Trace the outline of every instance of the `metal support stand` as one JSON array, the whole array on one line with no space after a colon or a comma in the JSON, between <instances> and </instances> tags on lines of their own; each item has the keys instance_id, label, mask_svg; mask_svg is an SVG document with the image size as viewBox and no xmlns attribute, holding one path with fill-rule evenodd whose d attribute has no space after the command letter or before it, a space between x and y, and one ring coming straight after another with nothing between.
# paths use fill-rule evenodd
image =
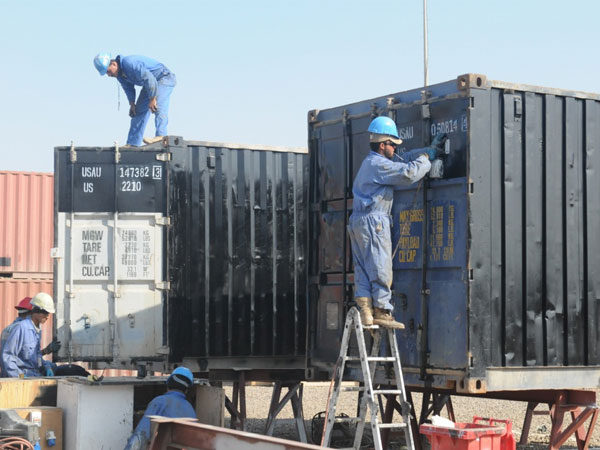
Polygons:
<instances>
[{"instance_id":1,"label":"metal support stand","mask_svg":"<svg viewBox=\"0 0 600 450\"><path fill-rule=\"evenodd\" d=\"M230 401L226 396L225 401L225 406L231 417L230 428L238 430L245 431L247 426L246 421L246 405L245 384L246 386L245 377L245 372L241 370L239 377L239 381L233 383L232 401Z\"/></svg>"},{"instance_id":2,"label":"metal support stand","mask_svg":"<svg viewBox=\"0 0 600 450\"><path fill-rule=\"evenodd\" d=\"M449 419L454 422L456 422L455 416L450 395L448 394L437 393L429 391L424 391L422 398L421 414L420 416L419 425L425 423L425 420L431 415L439 415L444 407L446 407Z\"/></svg>"},{"instance_id":3,"label":"metal support stand","mask_svg":"<svg viewBox=\"0 0 600 450\"><path fill-rule=\"evenodd\" d=\"M528 403L526 416L524 420L523 429L520 441L520 445L526 445L532 418L531 416L545 413L549 414L552 422L552 428L550 436L549 450L558 450L567 440L571 435L575 436L578 450L587 450L589 446L591 438L598 416L599 410L597 404L586 404L582 401L578 402L575 396L576 392L564 391L559 391L556 395L554 403L549 403L549 411L535 411L536 406L540 403L534 402ZM567 412L571 414L572 423L563 430L562 429L564 417ZM586 432L586 421L590 420Z\"/></svg>"},{"instance_id":4,"label":"metal support stand","mask_svg":"<svg viewBox=\"0 0 600 450\"><path fill-rule=\"evenodd\" d=\"M274 431L275 419L288 402L291 402L292 408L300 442L306 443L308 442L304 419L302 404L303 390L303 386L301 382L289 383L276 382L274 385L267 421L265 427L265 435L272 436ZM284 387L288 389L287 393L280 401L281 392Z\"/></svg>"}]
</instances>

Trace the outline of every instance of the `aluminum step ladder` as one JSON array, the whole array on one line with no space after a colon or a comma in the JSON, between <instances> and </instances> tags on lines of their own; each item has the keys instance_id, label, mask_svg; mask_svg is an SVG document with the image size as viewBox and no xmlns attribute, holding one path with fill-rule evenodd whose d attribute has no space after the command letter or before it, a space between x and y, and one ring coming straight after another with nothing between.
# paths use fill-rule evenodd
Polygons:
<instances>
[{"instance_id":1,"label":"aluminum step ladder","mask_svg":"<svg viewBox=\"0 0 600 450\"><path fill-rule=\"evenodd\" d=\"M381 435L381 429L404 429L406 445L409 450L415 449L410 423L410 405L407 400L397 343L394 329L383 328L377 325L363 327L357 307L352 307L347 315L340 353L334 373L333 388L329 399L321 446L329 447L334 424L340 422L356 424L356 429L354 443L351 448L356 450L360 448L367 416L367 406L370 412L370 422L375 450L383 450ZM402 411L403 422L395 423L380 423L377 395L397 395ZM359 417L349 418L335 418L337 399L341 391L363 392L359 409ZM396 389L374 390L373 381L378 364L393 363ZM360 361L364 381L363 386L341 387L346 361ZM348 356L350 337L354 331L358 344L359 356ZM391 356L380 356L382 333L387 336ZM371 351L368 353L364 334L365 330L370 330L373 337Z\"/></svg>"}]
</instances>

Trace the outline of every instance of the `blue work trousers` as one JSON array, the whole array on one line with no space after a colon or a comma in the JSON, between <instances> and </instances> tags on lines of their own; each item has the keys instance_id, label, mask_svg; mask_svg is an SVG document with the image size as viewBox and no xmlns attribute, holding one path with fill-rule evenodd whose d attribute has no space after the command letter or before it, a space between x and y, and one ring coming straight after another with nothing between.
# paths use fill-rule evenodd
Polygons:
<instances>
[{"instance_id":1,"label":"blue work trousers","mask_svg":"<svg viewBox=\"0 0 600 450\"><path fill-rule=\"evenodd\" d=\"M389 310L393 309L391 302L391 287L393 279L390 217L386 214L372 214L352 215L349 221L348 230L352 248L354 267L355 297L371 297L374 307Z\"/></svg>"},{"instance_id":2,"label":"blue work trousers","mask_svg":"<svg viewBox=\"0 0 600 450\"><path fill-rule=\"evenodd\" d=\"M174 74L170 73L163 76L158 80L157 97L157 111L155 114L155 125L156 129L155 136L167 136L168 113L170 96L176 83L176 79ZM146 89L143 87L135 105L136 114L131 120L130 128L127 141L127 145L138 146L143 145L144 132L152 112L148 109L150 98Z\"/></svg>"}]
</instances>

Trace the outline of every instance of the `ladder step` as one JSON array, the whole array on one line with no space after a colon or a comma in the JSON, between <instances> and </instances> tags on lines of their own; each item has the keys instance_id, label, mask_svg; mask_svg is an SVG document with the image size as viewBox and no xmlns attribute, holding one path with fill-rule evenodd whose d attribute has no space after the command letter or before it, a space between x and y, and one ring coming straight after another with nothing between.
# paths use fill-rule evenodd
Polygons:
<instances>
[{"instance_id":1,"label":"ladder step","mask_svg":"<svg viewBox=\"0 0 600 450\"><path fill-rule=\"evenodd\" d=\"M341 390L343 392L361 392L366 390L366 388L365 387L357 386L353 386L351 387L342 387Z\"/></svg>"},{"instance_id":2,"label":"ladder step","mask_svg":"<svg viewBox=\"0 0 600 450\"><path fill-rule=\"evenodd\" d=\"M377 424L378 428L388 429L397 428L406 428L406 423L402 423L404 422L400 423L395 423Z\"/></svg>"},{"instance_id":3,"label":"ladder step","mask_svg":"<svg viewBox=\"0 0 600 450\"><path fill-rule=\"evenodd\" d=\"M367 361L374 362L391 362L396 361L396 358L392 357L367 357Z\"/></svg>"},{"instance_id":4,"label":"ladder step","mask_svg":"<svg viewBox=\"0 0 600 450\"><path fill-rule=\"evenodd\" d=\"M402 391L397 389L394 389L390 390L373 390L373 394L376 395L380 394L383 395L398 395L402 394Z\"/></svg>"}]
</instances>

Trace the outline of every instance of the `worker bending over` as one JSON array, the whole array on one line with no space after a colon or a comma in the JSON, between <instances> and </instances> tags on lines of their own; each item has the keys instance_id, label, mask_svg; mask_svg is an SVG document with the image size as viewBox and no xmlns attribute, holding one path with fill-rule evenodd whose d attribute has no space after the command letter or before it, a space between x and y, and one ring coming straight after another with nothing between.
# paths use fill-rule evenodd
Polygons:
<instances>
[{"instance_id":1,"label":"worker bending over","mask_svg":"<svg viewBox=\"0 0 600 450\"><path fill-rule=\"evenodd\" d=\"M151 440L150 431L151 426L149 416L159 416L173 418L197 418L196 412L186 397L187 390L193 385L193 375L191 371L184 367L177 367L171 374L167 380L167 393L157 397L150 402L143 416L129 440L124 450L146 450Z\"/></svg>"},{"instance_id":2,"label":"worker bending over","mask_svg":"<svg viewBox=\"0 0 600 450\"><path fill-rule=\"evenodd\" d=\"M393 281L391 231L391 212L394 193L394 187L412 184L423 178L431 168L430 161L443 151L446 134L437 134L430 147L417 149L404 153L401 158L395 154L395 148L403 141L399 138L396 125L392 119L382 116L374 119L369 126L371 151L362 163L353 185L353 211L349 221L348 229L352 247L354 267L355 300L361 310L361 320L364 325L380 325L385 327L402 329L405 325L394 320L391 299L391 286Z\"/></svg>"},{"instance_id":3,"label":"worker bending over","mask_svg":"<svg viewBox=\"0 0 600 450\"><path fill-rule=\"evenodd\" d=\"M41 325L47 321L50 314L55 312L54 304L52 298L47 293L37 293L30 301L32 309L30 315L25 319L15 323L2 346L2 377L28 377L53 376L55 367L53 363L42 358L42 351L40 347L41 335ZM60 343L56 342L56 346L60 347Z\"/></svg>"},{"instance_id":4,"label":"worker bending over","mask_svg":"<svg viewBox=\"0 0 600 450\"><path fill-rule=\"evenodd\" d=\"M125 93L130 105L129 114L131 118L131 122L126 145L135 146L141 146L143 142L148 144L160 141L162 137L167 135L168 112L170 96L176 83L176 77L168 68L161 63L145 56L135 55L126 56L118 55L113 59L109 53L99 53L94 59L94 66L101 75L117 78ZM156 130L154 138L143 138L144 132L151 113L155 113L155 126ZM142 88L136 102L136 93L135 86L141 86Z\"/></svg>"}]
</instances>

